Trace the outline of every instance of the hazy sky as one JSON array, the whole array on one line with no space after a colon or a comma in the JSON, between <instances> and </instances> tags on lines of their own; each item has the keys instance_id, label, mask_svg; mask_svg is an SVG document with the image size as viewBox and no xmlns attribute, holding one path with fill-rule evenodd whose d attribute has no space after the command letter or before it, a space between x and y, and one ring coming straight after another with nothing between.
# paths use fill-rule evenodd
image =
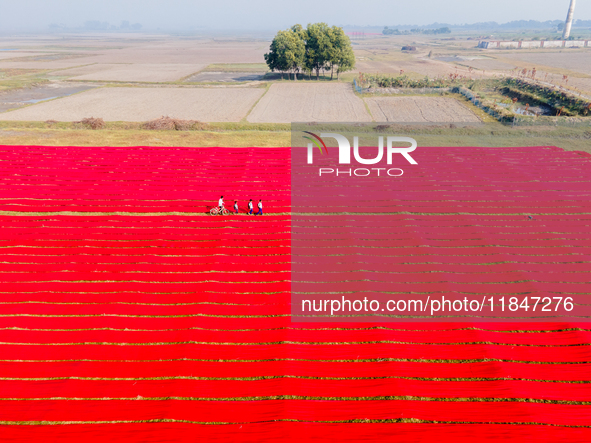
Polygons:
<instances>
[{"instance_id":1,"label":"hazy sky","mask_svg":"<svg viewBox=\"0 0 591 443\"><path fill-rule=\"evenodd\" d=\"M145 30L160 28L164 30L185 30L191 27L206 27L213 30L275 30L285 28L295 23L306 24L310 22L324 21L332 25L380 25L412 24L423 25L435 22L445 22L455 24L488 21L506 22L514 20L564 20L570 0L355 0L125 0L0 0L0 32L14 30L46 30L49 23L62 23L70 27L81 26L86 20L97 20L119 25L122 19L141 23ZM591 20L591 0L578 0L575 19Z\"/></svg>"}]
</instances>

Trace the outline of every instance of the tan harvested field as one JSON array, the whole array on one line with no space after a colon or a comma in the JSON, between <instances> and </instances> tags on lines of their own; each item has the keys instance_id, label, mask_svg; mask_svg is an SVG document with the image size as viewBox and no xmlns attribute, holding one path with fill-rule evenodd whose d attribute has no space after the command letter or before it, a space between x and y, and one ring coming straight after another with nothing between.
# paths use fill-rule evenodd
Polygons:
<instances>
[{"instance_id":1,"label":"tan harvested field","mask_svg":"<svg viewBox=\"0 0 591 443\"><path fill-rule=\"evenodd\" d=\"M86 73L80 74L74 73L70 80L112 81L117 82L171 82L176 81L202 70L207 65L201 64L114 64L104 65L98 64L75 69L74 71L80 72L86 70L91 71ZM58 72L57 75L69 76L73 73L66 70Z\"/></svg>"},{"instance_id":2,"label":"tan harvested field","mask_svg":"<svg viewBox=\"0 0 591 443\"><path fill-rule=\"evenodd\" d=\"M86 51L87 56L78 59L79 65L95 63L185 64L237 63L260 63L263 59L264 52L268 52L269 42L260 41L256 42L221 42L203 39L190 41L171 39L162 36L162 41L132 42L121 41L121 45L126 46L121 49L102 49Z\"/></svg>"},{"instance_id":3,"label":"tan harvested field","mask_svg":"<svg viewBox=\"0 0 591 443\"><path fill-rule=\"evenodd\" d=\"M10 110L14 110L25 106L31 103L35 103L60 97L63 97L81 92L95 87L96 85L80 83L59 83L55 82L32 88L22 88L6 91L0 91L0 112L4 112Z\"/></svg>"},{"instance_id":4,"label":"tan harvested field","mask_svg":"<svg viewBox=\"0 0 591 443\"><path fill-rule=\"evenodd\" d=\"M577 77L570 75L568 77L568 82L565 82L562 75L555 72L548 72L543 70L537 69L536 79L546 83L554 85L554 86L568 90L573 93L581 95L583 98L591 96L591 77Z\"/></svg>"},{"instance_id":5,"label":"tan harvested field","mask_svg":"<svg viewBox=\"0 0 591 443\"><path fill-rule=\"evenodd\" d=\"M93 64L192 65L205 65L217 63L262 63L264 53L268 51L270 42L261 40L216 39L200 37L188 38L180 38L164 35L120 34L108 33L110 34L95 34L75 35L57 38L53 36L41 36L29 39L20 39L0 38L0 47L16 48L18 51L0 51L0 69L41 69L56 70ZM60 60L15 60L8 62L2 62L3 59L12 59L16 57L25 57L54 54L63 51L76 55L76 59ZM127 78L127 74L120 73L123 77Z\"/></svg>"},{"instance_id":6,"label":"tan harvested field","mask_svg":"<svg viewBox=\"0 0 591 443\"><path fill-rule=\"evenodd\" d=\"M68 69L60 70L51 72L51 76L74 77L97 73L103 71L112 69L122 66L119 64L91 64L89 65L79 66Z\"/></svg>"},{"instance_id":7,"label":"tan harvested field","mask_svg":"<svg viewBox=\"0 0 591 443\"><path fill-rule=\"evenodd\" d=\"M588 97L591 96L591 78L582 78L570 77L567 86L555 76L553 83L558 86L565 85L567 89L569 89L572 91L584 94Z\"/></svg>"},{"instance_id":8,"label":"tan harvested field","mask_svg":"<svg viewBox=\"0 0 591 443\"><path fill-rule=\"evenodd\" d=\"M479 53L474 48L477 42L462 40L444 42L425 36L411 36L403 36L381 37L372 39L355 41L353 46L356 57L356 67L354 71L375 74L394 74L399 75L402 69L406 75L416 74L432 78L439 77L444 77L457 72L462 75L471 76L467 66L461 66L443 61L437 60L437 57L458 55L465 56L472 56ZM417 46L417 51L408 53L400 51L403 45ZM432 51L432 58L427 56Z\"/></svg>"},{"instance_id":9,"label":"tan harvested field","mask_svg":"<svg viewBox=\"0 0 591 443\"><path fill-rule=\"evenodd\" d=\"M423 58L423 56L405 54L401 57L397 58L381 57L377 59L371 60L367 57L357 57L356 66L356 71L366 73L377 74L392 74L399 75L401 70L406 74L415 73L432 78L437 77L444 77L457 72L465 75L469 74L467 67L459 67L455 65L441 61Z\"/></svg>"},{"instance_id":10,"label":"tan harvested field","mask_svg":"<svg viewBox=\"0 0 591 443\"><path fill-rule=\"evenodd\" d=\"M86 32L82 34L54 34L6 35L0 36L0 46L8 48L18 48L24 50L36 50L40 49L63 50L69 51L73 48L79 49L80 47L93 48L101 48L107 45L115 45L122 40L143 40L161 36L144 33L136 33L132 34L124 33L120 34L110 32L106 33L96 32Z\"/></svg>"},{"instance_id":11,"label":"tan harvested field","mask_svg":"<svg viewBox=\"0 0 591 443\"><path fill-rule=\"evenodd\" d=\"M368 122L373 121L365 108L363 101L354 94L350 84L322 82L316 83L274 83L267 93L259 102L247 118L249 122L283 123L316 121L321 122Z\"/></svg>"},{"instance_id":12,"label":"tan harvested field","mask_svg":"<svg viewBox=\"0 0 591 443\"><path fill-rule=\"evenodd\" d=\"M0 120L19 121L44 121L48 120L65 121L78 121L87 117L102 118L106 121L127 121L132 122L145 121L164 116L208 122L237 122L244 118L249 110L265 91L260 88L140 88L121 87L117 88L99 88L64 98L42 103L6 113L0 113Z\"/></svg>"},{"instance_id":13,"label":"tan harvested field","mask_svg":"<svg viewBox=\"0 0 591 443\"><path fill-rule=\"evenodd\" d=\"M445 97L425 97L417 96L415 97L378 97L366 98L365 100L375 121L380 122L415 122L419 123L426 122L448 123L459 122L480 122L480 119L468 108L453 98Z\"/></svg>"},{"instance_id":14,"label":"tan harvested field","mask_svg":"<svg viewBox=\"0 0 591 443\"><path fill-rule=\"evenodd\" d=\"M501 60L509 62L514 62L516 67L530 70L535 67L537 72L536 79L559 87L564 88L587 97L591 96L591 69L585 71L585 66L589 65L591 68L591 50L587 49L585 52L573 50L573 52L565 52L561 53L557 52L551 53L539 51L534 53L530 52L519 53L515 52L498 56ZM568 82L564 81L563 76L565 73L568 77ZM515 75L509 69L504 74ZM546 57L548 58L546 64L543 63ZM563 65L559 65L561 61L565 61Z\"/></svg>"},{"instance_id":15,"label":"tan harvested field","mask_svg":"<svg viewBox=\"0 0 591 443\"><path fill-rule=\"evenodd\" d=\"M463 62L459 62L463 65L471 67L475 69L487 71L504 71L511 70L515 68L514 64L505 63L497 60L487 59L477 59Z\"/></svg>"},{"instance_id":16,"label":"tan harvested field","mask_svg":"<svg viewBox=\"0 0 591 443\"><path fill-rule=\"evenodd\" d=\"M587 75L591 75L591 49L583 49L579 50L573 49L565 49L561 52L545 52L541 51L531 52L520 52L516 51L507 54L503 54L503 57L515 60L517 65L521 61L531 64L538 65L536 69L540 70L540 66L548 66L554 68L570 70Z\"/></svg>"},{"instance_id":17,"label":"tan harvested field","mask_svg":"<svg viewBox=\"0 0 591 443\"><path fill-rule=\"evenodd\" d=\"M74 59L51 61L0 61L0 70L6 69L51 70L49 71L60 70L81 66L88 64L87 62L80 62L81 58L74 58Z\"/></svg>"},{"instance_id":18,"label":"tan harvested field","mask_svg":"<svg viewBox=\"0 0 591 443\"><path fill-rule=\"evenodd\" d=\"M4 60L8 59L26 57L32 57L39 56L48 55L47 53L37 52L28 52L6 51L0 51L0 60Z\"/></svg>"},{"instance_id":19,"label":"tan harvested field","mask_svg":"<svg viewBox=\"0 0 591 443\"><path fill-rule=\"evenodd\" d=\"M62 81L132 82L158 83L179 81L201 71L208 66L253 66L264 63L263 54L268 51L270 42L264 40L223 38L187 37L179 38L175 36L161 35L98 33L96 34L75 34L57 37L52 35L13 39L9 37L0 37L0 47L15 48L15 51L0 51L0 72L7 72L13 70L42 70L39 80ZM88 108L88 113L94 113L98 106L94 105ZM27 80L27 84L35 83L35 80ZM233 115L231 109L228 115Z\"/></svg>"},{"instance_id":20,"label":"tan harvested field","mask_svg":"<svg viewBox=\"0 0 591 443\"><path fill-rule=\"evenodd\" d=\"M357 42L354 46L356 58L356 67L355 71L374 74L399 74L402 69L405 74L413 76L446 77L454 73L475 79L485 78L509 73L518 65L518 61L504 57L505 52L485 51L476 47L478 41L461 38L454 40L445 40L424 36L411 36L398 36ZM412 45L417 47L417 52L401 52L402 45ZM476 71L470 72L470 67Z\"/></svg>"},{"instance_id":21,"label":"tan harvested field","mask_svg":"<svg viewBox=\"0 0 591 443\"><path fill-rule=\"evenodd\" d=\"M76 121L89 116L102 117L107 120L142 121L163 115L207 121L238 121L244 118L253 123L288 123L294 121L459 121L479 121L471 110L453 99L394 97L370 98L365 102L353 93L350 83L357 72L399 75L402 70L411 77L445 77L455 73L476 79L510 74L514 66L537 67L539 79L591 96L591 50L537 51L486 51L475 48L478 41L459 36L451 39L432 36L408 35L352 40L358 66L345 76L343 82L315 81L275 82L261 98L265 89L251 89L246 86L210 89L198 88L144 88L133 91L129 88L99 89L45 103L38 103L0 116L0 120L5 119ZM151 83L176 82L184 78L189 82L214 82L259 80L273 82L280 79L269 75L263 79L249 77L246 73L265 71L263 54L269 50L269 41L245 38L154 35L134 33L83 33L63 35L0 37L0 48L16 48L16 51L0 51L0 72L5 71L3 89L46 87L55 83L100 82L97 86L111 82L140 82ZM401 52L401 47L406 44L416 45L418 50L412 53ZM14 80L10 70L27 70ZM407 110L400 111L401 100L409 101ZM569 76L568 85L562 81L563 69ZM55 59L56 54L75 58ZM14 109L16 105L9 103L3 109ZM234 70L245 74L227 74ZM469 66L477 70L469 73Z\"/></svg>"},{"instance_id":22,"label":"tan harvested field","mask_svg":"<svg viewBox=\"0 0 591 443\"><path fill-rule=\"evenodd\" d=\"M478 70L491 71L508 71L513 70L517 65L503 62L492 58L476 58L474 59L467 59L459 60L454 62L462 66L471 67Z\"/></svg>"}]
</instances>

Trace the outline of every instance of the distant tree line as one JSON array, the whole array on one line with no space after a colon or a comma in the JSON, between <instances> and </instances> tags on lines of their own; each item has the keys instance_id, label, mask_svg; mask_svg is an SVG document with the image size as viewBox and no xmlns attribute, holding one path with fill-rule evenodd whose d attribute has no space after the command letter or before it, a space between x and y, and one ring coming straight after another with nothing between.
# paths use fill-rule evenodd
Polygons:
<instances>
[{"instance_id":1,"label":"distant tree line","mask_svg":"<svg viewBox=\"0 0 591 443\"><path fill-rule=\"evenodd\" d=\"M325 23L308 24L306 29L298 24L285 31L279 31L270 45L270 52L264 56L269 69L273 72L277 71L288 74L293 73L295 81L298 73L307 73L310 77L314 71L318 81L320 71L331 71L331 81L335 72L338 78L340 73L352 70L355 66L355 58L349 37L344 32L342 28L336 26L330 27Z\"/></svg>"},{"instance_id":2,"label":"distant tree line","mask_svg":"<svg viewBox=\"0 0 591 443\"><path fill-rule=\"evenodd\" d=\"M435 29L431 29L415 28L408 30L401 31L398 29L393 29L386 26L382 32L385 35L399 35L422 34L447 34L451 33L451 29L448 27L443 27Z\"/></svg>"},{"instance_id":3,"label":"distant tree line","mask_svg":"<svg viewBox=\"0 0 591 443\"><path fill-rule=\"evenodd\" d=\"M113 25L107 22L102 22L95 20L91 20L85 22L81 29L87 31L139 31L143 26L139 23L130 24L130 22L125 20L121 22L120 26ZM60 31L71 30L64 24L59 24L53 23L49 25L49 29L56 31ZM75 30L81 28L71 28Z\"/></svg>"},{"instance_id":4,"label":"distant tree line","mask_svg":"<svg viewBox=\"0 0 591 443\"><path fill-rule=\"evenodd\" d=\"M445 27L455 30L470 31L500 31L529 30L546 30L555 29L559 26L564 25L564 18L559 20L538 21L536 20L517 20L504 23L498 23L493 21L487 22L482 22L467 24L453 24L436 22L423 26L424 29L439 29ZM394 30L399 30L400 33L407 32L414 28L418 28L418 25L404 25L400 24L395 26L390 26L389 29ZM573 28L591 28L591 20L584 20L578 19L573 22ZM380 27L366 27L362 29L374 29L378 31Z\"/></svg>"}]
</instances>

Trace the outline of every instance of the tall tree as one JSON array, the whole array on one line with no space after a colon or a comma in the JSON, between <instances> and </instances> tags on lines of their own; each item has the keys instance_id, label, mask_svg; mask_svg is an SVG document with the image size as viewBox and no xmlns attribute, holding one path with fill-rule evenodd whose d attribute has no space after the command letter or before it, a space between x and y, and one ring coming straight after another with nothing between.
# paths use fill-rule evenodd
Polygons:
<instances>
[{"instance_id":1,"label":"tall tree","mask_svg":"<svg viewBox=\"0 0 591 443\"><path fill-rule=\"evenodd\" d=\"M305 64L305 51L306 53L305 43L307 36L306 32L301 25L297 24L292 27L289 32L289 44L286 49L286 58L290 67L294 74L294 81L297 80L297 73L301 71Z\"/></svg>"},{"instance_id":2,"label":"tall tree","mask_svg":"<svg viewBox=\"0 0 591 443\"><path fill-rule=\"evenodd\" d=\"M319 78L319 71L326 68L329 64L331 49L331 42L329 32L330 29L326 23L318 23L314 24L309 24L306 30L307 31L306 50L306 64L309 70L316 71L317 81Z\"/></svg>"},{"instance_id":3,"label":"tall tree","mask_svg":"<svg viewBox=\"0 0 591 443\"><path fill-rule=\"evenodd\" d=\"M342 28L334 26L328 30L331 42L329 63L331 68L331 79L332 81L335 65L337 69L337 80L339 77L339 73L352 70L355 66L355 58L349 37L344 32Z\"/></svg>"},{"instance_id":4,"label":"tall tree","mask_svg":"<svg viewBox=\"0 0 591 443\"><path fill-rule=\"evenodd\" d=\"M271 71L278 71L282 73L282 79L284 72L293 72L295 81L299 72L309 73L311 75L315 70L318 81L320 70L331 70L331 81L336 70L338 80L339 73L351 70L355 67L355 58L350 40L341 27L336 26L330 27L325 23L308 24L307 30L298 24L285 31L279 31L270 45L270 52L264 55L267 65Z\"/></svg>"},{"instance_id":5,"label":"tall tree","mask_svg":"<svg viewBox=\"0 0 591 443\"><path fill-rule=\"evenodd\" d=\"M279 31L273 40L270 46L270 52L264 55L265 60L269 68L273 72L280 71L283 79L283 73L289 69L284 56L285 54L285 47L287 38L284 31Z\"/></svg>"},{"instance_id":6,"label":"tall tree","mask_svg":"<svg viewBox=\"0 0 591 443\"><path fill-rule=\"evenodd\" d=\"M303 30L298 24L291 29L284 31L279 31L273 40L270 47L270 52L264 56L268 66L271 71L280 71L283 79L283 72L293 71L294 75L294 79L304 63L305 48L305 44L301 34Z\"/></svg>"}]
</instances>

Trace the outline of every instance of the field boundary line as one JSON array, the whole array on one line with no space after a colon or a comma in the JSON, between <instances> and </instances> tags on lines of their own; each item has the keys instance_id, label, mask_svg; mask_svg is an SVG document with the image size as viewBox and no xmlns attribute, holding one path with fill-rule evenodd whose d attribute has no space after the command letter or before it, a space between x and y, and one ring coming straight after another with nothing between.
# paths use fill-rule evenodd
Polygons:
<instances>
[{"instance_id":1,"label":"field boundary line","mask_svg":"<svg viewBox=\"0 0 591 443\"><path fill-rule=\"evenodd\" d=\"M358 363L391 362L432 363L455 364L466 364L494 362L539 365L586 365L591 364L591 361L550 361L520 360L496 358L450 359L398 358L374 358L325 359L293 358L230 359L204 359L184 357L182 358L156 359L141 359L127 360L115 359L90 359L86 358L58 359L45 359L41 360L37 359L0 359L0 362L23 363L44 363L49 362L53 363L74 362L129 363L172 362L202 362L225 363L246 363L269 362L314 362L347 363L357 364Z\"/></svg>"},{"instance_id":2,"label":"field boundary line","mask_svg":"<svg viewBox=\"0 0 591 443\"><path fill-rule=\"evenodd\" d=\"M357 94L361 99L364 104L366 110L369 116L371 117L372 121L372 122L376 122L376 120L371 111L369 107L369 106L365 100L364 96L360 94ZM355 89L354 92L355 94Z\"/></svg>"},{"instance_id":3,"label":"field boundary line","mask_svg":"<svg viewBox=\"0 0 591 443\"><path fill-rule=\"evenodd\" d=\"M271 87L273 83L268 82L270 83L266 83L265 90L248 111L244 117L238 122L240 123L249 123L247 119L258 104L266 94L267 94Z\"/></svg>"},{"instance_id":4,"label":"field boundary line","mask_svg":"<svg viewBox=\"0 0 591 443\"><path fill-rule=\"evenodd\" d=\"M334 397L322 396L278 395L274 396L230 397L192 397L188 396L146 397L51 397L0 398L1 402L11 401L18 402L43 401L99 401L103 402L122 401L182 401L205 402L221 402L286 401L290 400L303 401L405 401L448 403L519 403L540 404L569 405L590 406L591 402L587 401L555 400L517 397L467 397L463 398L453 397L435 397L402 395L398 396ZM578 425L582 427L591 428L591 425Z\"/></svg>"},{"instance_id":5,"label":"field boundary line","mask_svg":"<svg viewBox=\"0 0 591 443\"><path fill-rule=\"evenodd\" d=\"M268 213L266 218L274 216L337 216L342 215L365 216L415 215L424 216L443 216L447 217L451 216L466 215L482 216L486 215L499 216L507 216L511 217L532 215L531 212L488 213L474 212L430 212L408 211L378 212L352 212L345 211L328 213L312 212L306 213L300 212L296 213L290 212L276 212ZM113 215L126 216L166 216L170 215L183 216L196 216L213 217L207 212L182 212L178 211L164 212L127 212L123 211L105 212L79 211L15 211L1 210L0 216L39 216L58 215L81 216L109 216ZM578 216L587 215L591 215L591 212L566 214L564 213L533 213L533 215L542 216L555 216L574 215ZM248 214L239 214L236 216L245 217ZM228 216L221 219L228 219L232 217Z\"/></svg>"},{"instance_id":6,"label":"field boundary line","mask_svg":"<svg viewBox=\"0 0 591 443\"><path fill-rule=\"evenodd\" d=\"M237 377L190 376L186 375L174 376L128 377L69 376L41 377L0 377L0 381L50 381L67 380L90 381L149 381L172 380L205 381L255 381L288 379L299 380L319 380L342 381L367 380L400 380L446 382L454 383L473 382L480 382L484 383L494 381L518 381L538 383L567 384L591 384L590 380L571 380L537 379L517 377L417 377L397 375L395 376L351 376L347 377L343 376L337 377L302 375L280 374L276 375L268 375Z\"/></svg>"},{"instance_id":7,"label":"field boundary line","mask_svg":"<svg viewBox=\"0 0 591 443\"><path fill-rule=\"evenodd\" d=\"M358 423L370 424L375 423L404 423L443 424L477 424L490 426L499 425L517 425L540 426L567 428L589 428L591 426L581 425L570 425L539 422L500 422L456 421L428 420L415 418L375 419L360 418L347 420L327 420L323 421L317 420L312 421L308 420L290 419L286 418L282 419L260 420L253 422L211 422L164 418L165 419L125 420L98 421L84 420L75 421L71 420L53 421L44 420L30 421L0 421L0 425L5 426L55 426L74 425L103 424L166 423L178 423L215 426L225 425L252 424L274 423L281 422L333 424ZM136 398L132 400L140 400Z\"/></svg>"}]
</instances>

